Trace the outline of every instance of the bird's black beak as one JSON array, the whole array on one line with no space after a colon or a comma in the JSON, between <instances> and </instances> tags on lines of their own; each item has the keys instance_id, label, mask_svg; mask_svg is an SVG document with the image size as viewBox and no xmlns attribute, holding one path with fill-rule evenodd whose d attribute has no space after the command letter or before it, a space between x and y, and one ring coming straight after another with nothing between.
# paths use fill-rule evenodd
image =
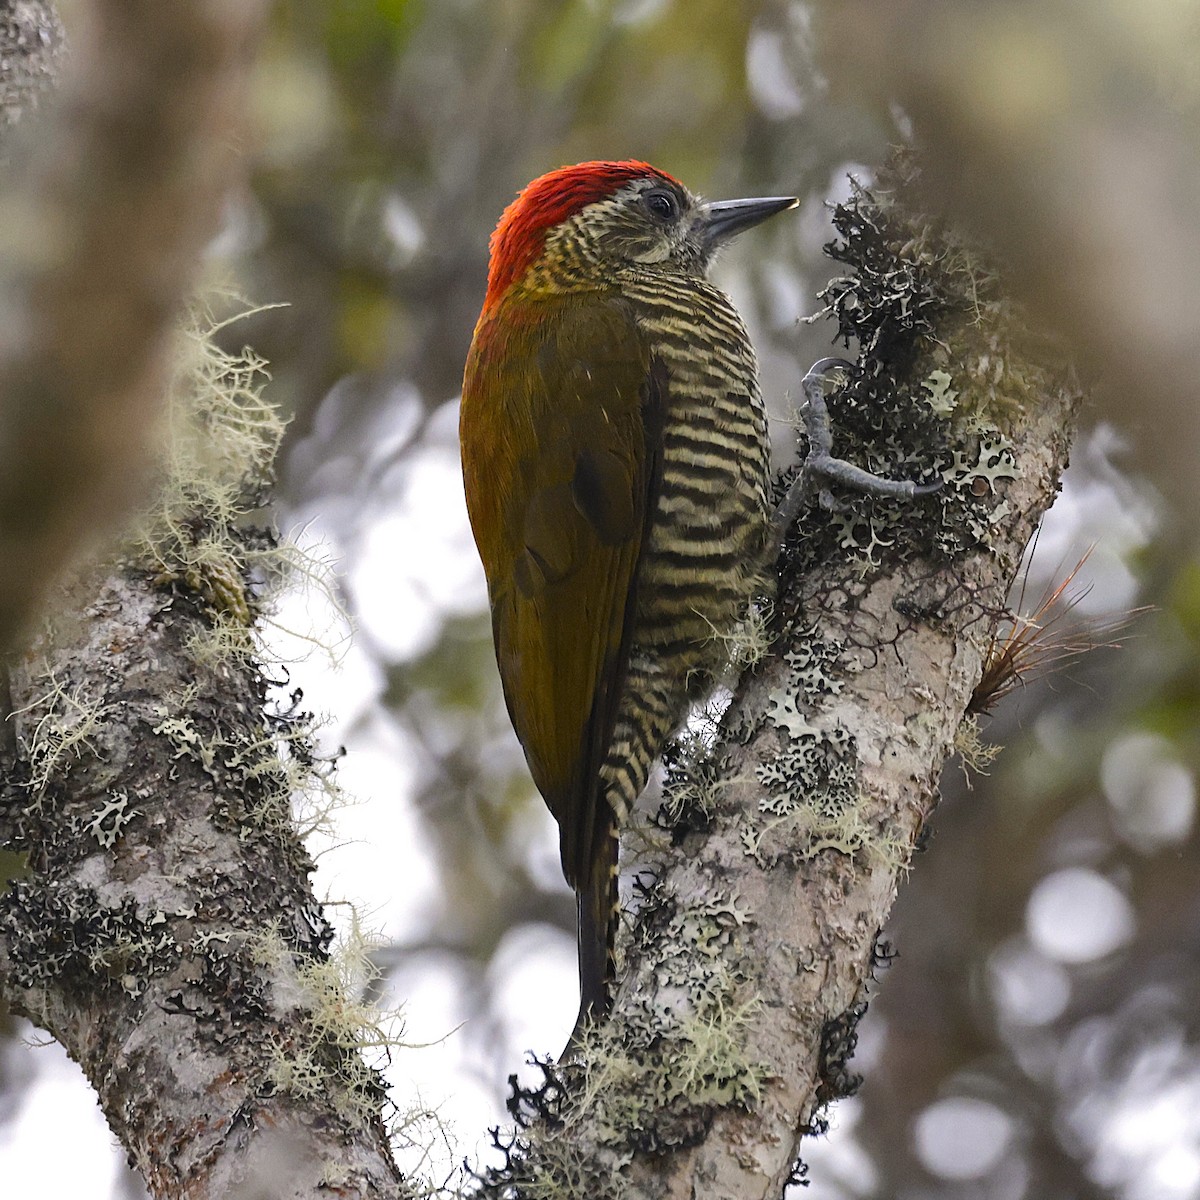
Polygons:
<instances>
[{"instance_id":1,"label":"bird's black beak","mask_svg":"<svg viewBox=\"0 0 1200 1200\"><path fill-rule=\"evenodd\" d=\"M800 201L794 197L770 197L764 198L742 199L714 202L703 205L701 211L703 218L703 238L706 251L710 253L743 231L780 212L796 207Z\"/></svg>"}]
</instances>

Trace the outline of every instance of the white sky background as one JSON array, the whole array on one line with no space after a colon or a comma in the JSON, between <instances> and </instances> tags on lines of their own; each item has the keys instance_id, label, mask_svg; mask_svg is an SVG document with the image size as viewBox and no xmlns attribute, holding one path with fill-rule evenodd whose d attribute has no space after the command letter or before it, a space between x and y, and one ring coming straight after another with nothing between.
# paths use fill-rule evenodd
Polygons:
<instances>
[{"instance_id":1,"label":"white sky background","mask_svg":"<svg viewBox=\"0 0 1200 1200\"><path fill-rule=\"evenodd\" d=\"M330 542L319 511L291 514L297 537L334 558L362 628L353 640L332 601L317 588L289 595L269 639L312 705L328 713L327 745L348 747L339 778L354 803L338 813L335 837L314 839L319 896L355 903L369 928L389 940L416 940L436 897L436 880L425 858L411 804L415 751L380 703L384 677L364 646L400 662L428 648L445 613L482 610L486 594L465 515L456 444L457 404L449 402L435 415L427 437L370 496L352 547ZM9 1047L6 1071L31 1085L0 1099L0 1174L9 1195L105 1199L129 1193L123 1159L80 1072L56 1045ZM1068 1000L1070 966L1109 953L1133 935L1137 916L1115 883L1085 866L1048 875L1030 897L1025 936L1006 946L993 965L993 991L1007 1019L1033 1028L1054 1019ZM461 979L452 961L425 957L395 978L389 1003L405 1002L408 1040L429 1046L396 1055L390 1073L401 1108L415 1091L452 1126L460 1138L447 1169L482 1144L487 1126L505 1121L502 1093L463 1052ZM1135 584L1121 557L1145 541L1153 513L1108 464L1112 437L1101 430L1076 456L1088 469L1069 479L1042 533L1039 560L1047 577L1097 542L1085 573L1096 585L1083 607L1092 612L1136 604ZM1178 1119L1155 1126L1154 1200L1189 1200L1200 1195L1200 1121L1178 1115L1200 1111L1200 1065L1179 1059L1150 1065L1122 1091L1097 1097L1087 1126L1106 1178L1132 1200L1146 1196L1143 1125L1147 1096L1168 1077ZM576 1009L575 955L569 940L542 926L514 930L499 949L489 976L500 991L502 1057L515 1071L527 1049L556 1053L567 1038ZM1011 1118L984 1101L946 1099L925 1110L913 1131L915 1150L930 1170L948 1179L965 1180L990 1171L1015 1137ZM1160 845L1189 835L1194 814L1194 782L1158 748L1139 743L1104 767L1115 807L1148 775L1163 792ZM824 1200L855 1197L871 1185L872 1167L853 1139L858 1107L851 1101L837 1107L830 1137L805 1146L814 1187ZM856 1065L863 1070L880 1050L886 1031L867 1020ZM555 858L556 836L547 814L539 827L541 855ZM337 649L334 659L293 634L305 634ZM335 904L329 916L344 928L348 909ZM1036 597L1046 579L1035 572L1028 591ZM387 436L376 446L377 460L387 459Z\"/></svg>"}]
</instances>

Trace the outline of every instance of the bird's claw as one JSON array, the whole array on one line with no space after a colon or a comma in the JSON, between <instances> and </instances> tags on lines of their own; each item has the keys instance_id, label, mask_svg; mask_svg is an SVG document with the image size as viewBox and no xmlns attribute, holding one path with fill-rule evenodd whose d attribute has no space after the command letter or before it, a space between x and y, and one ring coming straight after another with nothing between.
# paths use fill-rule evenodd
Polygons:
<instances>
[{"instance_id":1,"label":"bird's claw","mask_svg":"<svg viewBox=\"0 0 1200 1200\"><path fill-rule=\"evenodd\" d=\"M888 498L909 500L934 494L943 487L942 480L923 485L909 480L890 480L832 455L832 430L823 389L825 377L835 371L852 372L854 365L843 359L828 356L813 364L804 377L802 385L806 400L801 409L809 442L809 449L798 476L776 512L776 526L782 539L818 478L864 494ZM818 493L818 503L826 511L841 511L845 506L835 500L830 488L824 487Z\"/></svg>"}]
</instances>

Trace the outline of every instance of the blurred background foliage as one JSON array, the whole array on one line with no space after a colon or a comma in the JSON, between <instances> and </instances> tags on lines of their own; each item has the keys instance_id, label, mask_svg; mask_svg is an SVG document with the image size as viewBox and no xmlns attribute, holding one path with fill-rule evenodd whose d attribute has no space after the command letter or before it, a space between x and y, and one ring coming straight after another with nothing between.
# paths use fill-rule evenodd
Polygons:
<instances>
[{"instance_id":1,"label":"blurred background foliage","mask_svg":"<svg viewBox=\"0 0 1200 1200\"><path fill-rule=\"evenodd\" d=\"M332 738L350 748L343 773L362 806L342 815L335 839L369 847L330 887L375 909L387 942L378 955L391 998L413 997L413 1029L435 1039L466 1022L415 1069L402 1054L391 1072L402 1107L413 1074L472 1139L502 1114L503 1082L526 1048L557 1053L573 1018L573 901L559 877L553 835L506 722L457 474L456 424L461 368L484 288L488 233L517 188L547 168L587 158L644 157L710 197L796 193L803 208L744 238L717 272L747 318L760 355L781 459L789 452L787 409L806 364L830 350L831 327L799 324L834 270L820 248L833 237L825 206L914 132L930 144L931 178L950 209L1001 246L1036 323L1057 322L1097 381L1072 469L1029 572L1028 601L1097 545L1079 580L1091 586L1068 621L1151 605L1118 640L1055 677L1023 685L983 726L1003 752L983 774L950 764L930 843L905 884L885 936L895 952L860 1031L861 1093L835 1110L831 1135L803 1146L816 1197L1183 1200L1200 1196L1200 856L1194 829L1200 700L1200 576L1194 507L1198 478L1194 372L1161 387L1136 351L1168 349L1097 324L1112 288L1093 263L1107 191L1057 192L1054 152L1108 136L1105 188L1194 218L1199 96L1193 4L1021 3L859 5L768 0L283 0L262 58L256 98L261 129L250 188L232 199L213 262L253 302L283 302L229 328L272 363L271 394L292 419L279 474L279 522L337 559L344 604L358 626L340 680L297 666L313 707L332 710ZM1138 278L1120 301L1133 332L1166 326L1183 344L1199 342L1200 299L1158 294ZM0 1180L38 1079L25 1049L10 1045L0 1062ZM1135 222L1107 247L1131 279L1161 248L1163 223ZM279 624L300 625L315 599L298 597ZM1114 383L1105 352L1129 369Z\"/></svg>"}]
</instances>

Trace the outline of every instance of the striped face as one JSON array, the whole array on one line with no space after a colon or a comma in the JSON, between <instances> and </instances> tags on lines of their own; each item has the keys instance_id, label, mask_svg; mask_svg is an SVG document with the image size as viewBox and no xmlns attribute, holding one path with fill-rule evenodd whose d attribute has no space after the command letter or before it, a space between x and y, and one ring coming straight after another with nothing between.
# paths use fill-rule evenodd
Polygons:
<instances>
[{"instance_id":1,"label":"striped face","mask_svg":"<svg viewBox=\"0 0 1200 1200\"><path fill-rule=\"evenodd\" d=\"M652 175L632 180L610 196L597 200L556 227L546 239L546 257L582 260L597 269L616 269L632 264L693 276L704 276L714 248L706 241L706 212L686 188L674 181L666 182Z\"/></svg>"},{"instance_id":2,"label":"striped face","mask_svg":"<svg viewBox=\"0 0 1200 1200\"><path fill-rule=\"evenodd\" d=\"M628 272L646 271L664 276L703 279L716 251L741 231L797 203L793 197L781 197L702 203L673 177L640 161L585 163L551 172L532 182L505 211L491 240L491 259L485 317L514 287L533 292L559 290L574 283L615 282Z\"/></svg>"},{"instance_id":3,"label":"striped face","mask_svg":"<svg viewBox=\"0 0 1200 1200\"><path fill-rule=\"evenodd\" d=\"M632 160L618 162L600 161L583 163L549 172L528 184L503 213L490 241L490 259L487 295L483 314L488 313L513 284L519 282L546 251L547 241L566 221L576 225L581 214L595 205L609 202L617 193L635 183L644 191L656 189L676 193L676 200L687 192L676 180L646 163ZM658 201L647 201L652 207Z\"/></svg>"}]
</instances>

